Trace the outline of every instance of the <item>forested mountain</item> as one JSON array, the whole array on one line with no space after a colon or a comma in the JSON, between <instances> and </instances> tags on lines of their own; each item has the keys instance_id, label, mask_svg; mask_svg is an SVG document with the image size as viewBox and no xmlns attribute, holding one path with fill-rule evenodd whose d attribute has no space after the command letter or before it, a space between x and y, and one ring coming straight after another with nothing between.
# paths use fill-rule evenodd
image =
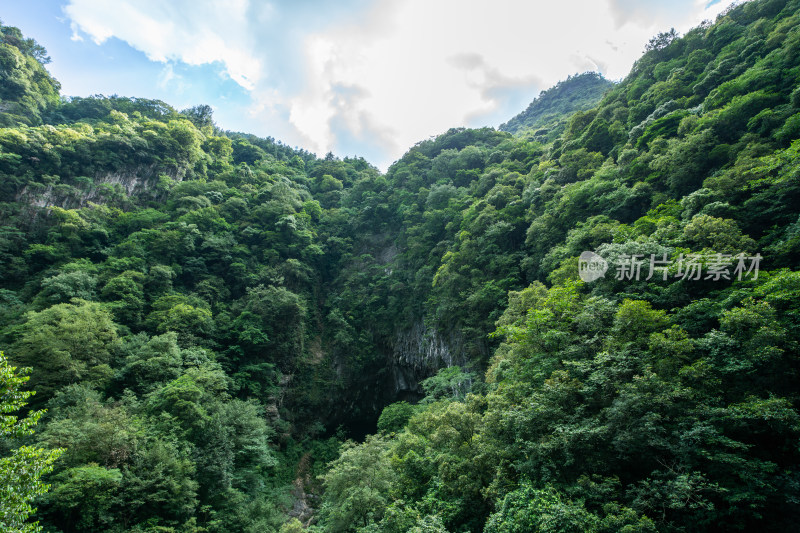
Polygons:
<instances>
[{"instance_id":1,"label":"forested mountain","mask_svg":"<svg viewBox=\"0 0 800 533\"><path fill-rule=\"evenodd\" d=\"M596 107L604 95L614 84L596 72L587 72L582 74L571 76L549 89L542 91L531 103L527 109L499 127L500 130L512 133L520 133L529 129L534 139L540 142L552 141L562 133L567 120L574 112L587 110Z\"/></svg>"},{"instance_id":2,"label":"forested mountain","mask_svg":"<svg viewBox=\"0 0 800 533\"><path fill-rule=\"evenodd\" d=\"M51 61L45 50L32 39L24 37L18 28L5 26L0 21L0 127L12 127L20 123L27 125L40 123L42 111L58 102L60 85L47 71L43 66Z\"/></svg>"},{"instance_id":3,"label":"forested mountain","mask_svg":"<svg viewBox=\"0 0 800 533\"><path fill-rule=\"evenodd\" d=\"M624 81L613 85L594 74L575 76L544 93L504 131L457 129L414 146L383 175L362 158L317 157L272 140L218 130L207 105L179 111L162 102L126 97L57 98L58 85L45 71L46 52L14 28L2 27L3 81L0 158L0 346L14 366L31 367L29 408L46 409L35 430L0 436L3 458L24 443L40 453L40 468L51 488L34 502L43 531L58 532L380 532L620 532L791 531L800 520L798 343L800 328L800 0L756 0L736 7L681 37L671 32L656 35ZM21 398L1 360L0 406L5 414L19 409ZM590 250L603 259L605 276L592 280L578 265ZM9 520L11 506L0 492L0 520ZM580 108L602 91L596 106Z\"/></svg>"}]
</instances>

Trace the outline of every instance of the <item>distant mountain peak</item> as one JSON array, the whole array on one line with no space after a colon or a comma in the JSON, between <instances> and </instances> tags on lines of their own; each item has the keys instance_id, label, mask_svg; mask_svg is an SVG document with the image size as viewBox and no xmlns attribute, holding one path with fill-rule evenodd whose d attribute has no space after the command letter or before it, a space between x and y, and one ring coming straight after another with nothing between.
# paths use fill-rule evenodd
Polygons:
<instances>
[{"instance_id":1,"label":"distant mountain peak","mask_svg":"<svg viewBox=\"0 0 800 533\"><path fill-rule=\"evenodd\" d=\"M572 76L541 92L524 111L500 126L500 130L516 134L525 131L531 130L544 129L541 133L546 136L553 128L575 112L593 108L599 103L606 91L612 87L614 83L604 78L601 74L594 72L587 72Z\"/></svg>"}]
</instances>

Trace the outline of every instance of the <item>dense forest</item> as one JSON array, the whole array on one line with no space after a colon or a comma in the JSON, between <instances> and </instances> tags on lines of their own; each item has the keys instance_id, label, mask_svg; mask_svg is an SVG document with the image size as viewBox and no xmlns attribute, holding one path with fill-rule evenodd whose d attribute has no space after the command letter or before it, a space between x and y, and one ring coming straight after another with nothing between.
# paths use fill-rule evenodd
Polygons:
<instances>
[{"instance_id":1,"label":"dense forest","mask_svg":"<svg viewBox=\"0 0 800 533\"><path fill-rule=\"evenodd\" d=\"M587 72L579 75L571 76L549 89L542 91L524 111L499 127L500 130L518 134L526 131L535 140L541 142L554 141L564 130L568 119L575 111L586 111L595 107L601 100L605 92L612 87L613 83L603 78L600 74L593 72Z\"/></svg>"},{"instance_id":2,"label":"dense forest","mask_svg":"<svg viewBox=\"0 0 800 533\"><path fill-rule=\"evenodd\" d=\"M800 515L800 0L757 0L736 6L682 36L672 31L656 35L624 81L614 84L593 73L573 76L547 91L500 129L458 129L417 144L383 174L362 158L319 157L276 141L218 129L208 105L178 111L161 101L116 96L64 97L47 68L47 51L15 28L0 25L0 378L0 521L5 531L86 532L487 532L637 532L792 531ZM605 276L587 277L585 251L601 258Z\"/></svg>"}]
</instances>

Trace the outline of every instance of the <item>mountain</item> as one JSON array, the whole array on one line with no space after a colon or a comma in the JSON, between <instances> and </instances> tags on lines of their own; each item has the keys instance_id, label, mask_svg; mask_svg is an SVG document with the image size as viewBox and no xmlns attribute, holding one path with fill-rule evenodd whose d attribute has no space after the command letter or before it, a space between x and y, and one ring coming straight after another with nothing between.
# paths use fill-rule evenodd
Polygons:
<instances>
[{"instance_id":1,"label":"mountain","mask_svg":"<svg viewBox=\"0 0 800 533\"><path fill-rule=\"evenodd\" d=\"M499 130L517 134L530 129L534 137L552 141L560 134L563 129L564 121L572 114L578 111L583 111L595 107L600 101L602 97L614 84L600 74L593 72L588 72L572 76L541 92L538 97L531 102L527 109L500 126Z\"/></svg>"},{"instance_id":2,"label":"mountain","mask_svg":"<svg viewBox=\"0 0 800 533\"><path fill-rule=\"evenodd\" d=\"M791 531L800 517L800 421L798 387L800 320L800 1L756 0L736 6L680 37L671 31L656 35L626 78L613 86L595 74L576 76L545 92L519 118L516 132L459 128L417 144L383 174L362 158L320 158L272 140L218 130L205 106L179 111L160 101L119 97L58 100L47 104L25 122L0 129L0 345L13 366L30 368L31 408L48 408L27 444L46 450L65 449L46 479L52 489L35 501L38 518L47 531L399 531L551 531L640 532ZM604 91L592 107L577 108L575 85Z\"/></svg>"},{"instance_id":3,"label":"mountain","mask_svg":"<svg viewBox=\"0 0 800 533\"><path fill-rule=\"evenodd\" d=\"M4 26L0 23L0 126L12 127L19 123L28 125L41 123L41 112L46 108L57 103L60 85L47 71L44 67L50 60L45 50L32 39L26 39L16 27Z\"/></svg>"}]
</instances>

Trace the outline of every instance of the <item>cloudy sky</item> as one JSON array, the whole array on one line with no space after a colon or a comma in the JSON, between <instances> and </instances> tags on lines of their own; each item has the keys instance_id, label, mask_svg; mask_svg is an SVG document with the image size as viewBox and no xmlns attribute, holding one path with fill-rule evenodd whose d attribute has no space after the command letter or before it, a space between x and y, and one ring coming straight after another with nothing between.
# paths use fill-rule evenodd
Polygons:
<instances>
[{"instance_id":1,"label":"cloudy sky","mask_svg":"<svg viewBox=\"0 0 800 533\"><path fill-rule=\"evenodd\" d=\"M47 68L61 81L63 95L113 94L161 99L179 109L203 103L213 106L219 127L275 138L322 155L331 150L338 156L360 155L384 169L417 142L456 126L497 126L525 108L538 92L573 74L593 69L614 80L624 77L650 37L673 26L682 33L706 19L713 20L729 0L378 0L0 0L0 17L4 24L17 26L47 48L53 61Z\"/></svg>"}]
</instances>

